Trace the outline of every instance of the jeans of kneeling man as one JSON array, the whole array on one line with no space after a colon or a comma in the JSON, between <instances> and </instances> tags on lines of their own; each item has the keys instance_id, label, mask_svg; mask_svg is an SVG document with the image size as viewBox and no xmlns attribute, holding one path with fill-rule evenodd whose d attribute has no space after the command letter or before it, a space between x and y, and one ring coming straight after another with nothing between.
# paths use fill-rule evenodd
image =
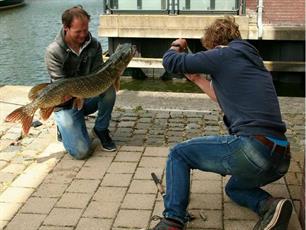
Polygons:
<instances>
[{"instance_id":1,"label":"jeans of kneeling man","mask_svg":"<svg viewBox=\"0 0 306 230\"><path fill-rule=\"evenodd\" d=\"M111 115L115 101L116 97L116 93L114 88L112 85L109 89L100 95L92 98L85 99L84 105L82 109L80 110L72 108L66 109L62 109L54 113L55 115L55 120L62 137L62 141L66 150L73 158L78 159L83 159L88 157L92 154L93 150L91 147L91 142L86 126L84 117L97 111L98 111L97 117L94 124L95 129L99 131L108 129L109 124L111 119Z\"/></svg>"},{"instance_id":2,"label":"jeans of kneeling man","mask_svg":"<svg viewBox=\"0 0 306 230\"><path fill-rule=\"evenodd\" d=\"M235 202L252 210L257 213L259 212L259 203L272 195L260 188L260 187L277 180L283 176L288 170L290 162L290 157L285 157L285 154L281 154L273 152L266 146L259 142L253 137L247 137L231 135L225 136L211 136L194 138L176 145L171 149L168 158L166 168L166 195L164 201L165 209L163 213L164 217L172 218L184 223L188 220L186 210L189 202L190 174L190 169L197 169L208 172L212 172L224 175L232 175L225 188L227 195ZM202 187L206 186L205 181L202 181Z\"/></svg>"}]
</instances>

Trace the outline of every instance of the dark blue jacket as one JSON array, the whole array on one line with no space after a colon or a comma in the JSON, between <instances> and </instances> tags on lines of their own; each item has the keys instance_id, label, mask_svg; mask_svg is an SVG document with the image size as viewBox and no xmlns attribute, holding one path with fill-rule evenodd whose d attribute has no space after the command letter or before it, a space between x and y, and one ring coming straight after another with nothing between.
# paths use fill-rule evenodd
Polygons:
<instances>
[{"instance_id":1,"label":"dark blue jacket","mask_svg":"<svg viewBox=\"0 0 306 230\"><path fill-rule=\"evenodd\" d=\"M163 60L163 64L166 71L172 73L203 73L211 75L213 87L219 104L224 113L224 121L228 129L230 134L243 135L247 136L256 135L261 135L281 138L285 139L286 126L282 120L277 95L273 83L271 74L265 69L262 58L259 55L257 49L247 42L242 40L233 40L225 47L220 47L206 51L197 52L193 54L179 53L173 50L168 50L164 55Z\"/></svg>"}]
</instances>

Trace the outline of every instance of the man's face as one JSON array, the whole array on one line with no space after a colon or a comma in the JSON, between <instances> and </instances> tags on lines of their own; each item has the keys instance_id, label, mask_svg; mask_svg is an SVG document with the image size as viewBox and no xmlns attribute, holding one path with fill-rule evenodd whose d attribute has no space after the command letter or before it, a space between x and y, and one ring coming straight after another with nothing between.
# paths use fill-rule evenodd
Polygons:
<instances>
[{"instance_id":1,"label":"man's face","mask_svg":"<svg viewBox=\"0 0 306 230\"><path fill-rule=\"evenodd\" d=\"M71 24L71 26L70 28L66 27L64 29L66 33L66 38L78 45L82 45L85 41L88 35L89 20L86 18L74 18Z\"/></svg>"}]
</instances>

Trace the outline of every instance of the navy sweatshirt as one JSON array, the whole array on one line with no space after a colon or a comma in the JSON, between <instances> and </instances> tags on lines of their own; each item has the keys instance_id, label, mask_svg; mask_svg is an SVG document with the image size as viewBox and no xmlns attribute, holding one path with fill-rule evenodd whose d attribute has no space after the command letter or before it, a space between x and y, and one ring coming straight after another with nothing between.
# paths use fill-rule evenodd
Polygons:
<instances>
[{"instance_id":1,"label":"navy sweatshirt","mask_svg":"<svg viewBox=\"0 0 306 230\"><path fill-rule=\"evenodd\" d=\"M172 73L199 73L210 74L212 79L212 84L219 104L224 113L224 122L228 129L230 134L248 136L257 135L261 135L286 139L285 135L286 127L282 121L278 99L273 83L271 74L265 69L262 58L259 55L257 49L248 42L241 40L233 40L225 47L220 47L205 51L198 52L193 54L179 53L173 50L168 50L164 55L163 60L163 64L166 71Z\"/></svg>"}]
</instances>

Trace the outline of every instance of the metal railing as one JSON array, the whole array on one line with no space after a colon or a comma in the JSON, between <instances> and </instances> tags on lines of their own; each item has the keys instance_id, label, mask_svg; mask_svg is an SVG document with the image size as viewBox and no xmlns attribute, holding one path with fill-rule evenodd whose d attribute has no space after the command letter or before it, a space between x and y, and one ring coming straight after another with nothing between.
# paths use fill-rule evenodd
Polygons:
<instances>
[{"instance_id":1,"label":"metal railing","mask_svg":"<svg viewBox=\"0 0 306 230\"><path fill-rule=\"evenodd\" d=\"M133 14L137 13L144 14L146 13L151 14L220 14L245 15L245 0L103 0L103 8L105 14L112 14L129 13Z\"/></svg>"}]
</instances>

